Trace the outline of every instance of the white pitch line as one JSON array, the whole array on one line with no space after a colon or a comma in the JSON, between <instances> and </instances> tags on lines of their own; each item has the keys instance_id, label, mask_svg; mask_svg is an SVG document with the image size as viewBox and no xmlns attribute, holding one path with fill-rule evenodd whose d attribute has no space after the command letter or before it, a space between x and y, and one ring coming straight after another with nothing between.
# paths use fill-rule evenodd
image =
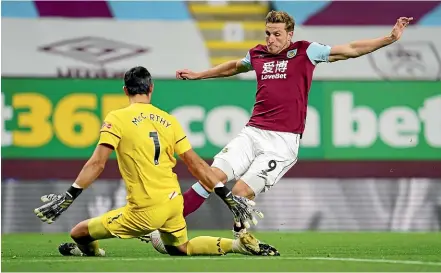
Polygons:
<instances>
[{"instance_id":1,"label":"white pitch line","mask_svg":"<svg viewBox=\"0 0 441 273\"><path fill-rule=\"evenodd\" d=\"M95 258L91 257L85 258L67 258L50 260L48 259L23 259L19 258L15 259L8 259L6 260L2 259L2 263L12 262L27 263L39 263L43 262L47 263L70 262L92 262L115 261L167 261L169 262L175 260L252 260L269 260L273 259L280 260L308 260L331 261L353 262L364 263L380 263L399 264L416 265L437 266L441 266L441 262L411 261L413 260L398 260L376 259L350 258L317 257L282 257L284 256L276 257L257 257L245 256L243 257L156 257L134 258L110 258L112 257Z\"/></svg>"},{"instance_id":2,"label":"white pitch line","mask_svg":"<svg viewBox=\"0 0 441 273\"><path fill-rule=\"evenodd\" d=\"M343 258L321 257L305 257L304 260L316 260L331 261L335 261L356 262L377 263L384 263L399 264L420 265L422 265L441 266L441 262L430 262L422 261L400 260L396 260L378 259L374 259L352 258Z\"/></svg>"}]
</instances>

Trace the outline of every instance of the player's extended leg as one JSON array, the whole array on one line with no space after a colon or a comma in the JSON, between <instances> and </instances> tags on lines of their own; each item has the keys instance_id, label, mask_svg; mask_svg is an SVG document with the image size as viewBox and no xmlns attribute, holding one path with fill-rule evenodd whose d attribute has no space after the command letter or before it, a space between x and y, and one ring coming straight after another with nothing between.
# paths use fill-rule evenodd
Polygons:
<instances>
[{"instance_id":1,"label":"player's extended leg","mask_svg":"<svg viewBox=\"0 0 441 273\"><path fill-rule=\"evenodd\" d=\"M241 179L239 179L234 186L232 190L232 192L235 196L236 195L248 198L248 199L253 200L255 199L255 193L253 189L246 183Z\"/></svg>"},{"instance_id":2,"label":"player's extended leg","mask_svg":"<svg viewBox=\"0 0 441 273\"><path fill-rule=\"evenodd\" d=\"M159 205L158 208L153 208L147 212L133 212L129 207L123 207L107 212L101 216L84 221L80 223L71 230L71 237L77 243L70 243L62 244L59 248L60 253L64 255L71 255L100 256L104 255L104 251L99 249L97 240L115 238L115 237L124 239L135 238L147 234L163 225L163 224L169 216L157 210L161 208ZM152 217L150 214L154 214Z\"/></svg>"},{"instance_id":3,"label":"player's extended leg","mask_svg":"<svg viewBox=\"0 0 441 273\"><path fill-rule=\"evenodd\" d=\"M99 248L98 241L102 239L115 238L104 226L101 221L101 217L97 217L83 221L78 224L72 229L70 234L75 243L65 243L60 245L59 248L60 253L65 256L105 256L104 250Z\"/></svg>"},{"instance_id":4,"label":"player's extended leg","mask_svg":"<svg viewBox=\"0 0 441 273\"><path fill-rule=\"evenodd\" d=\"M211 194L211 190L202 185L200 182L196 182L194 185L183 194L184 200L184 217L192 213L198 209L205 201L209 196ZM225 184L227 181L227 175L223 171L216 167L212 167L212 169L218 179Z\"/></svg>"},{"instance_id":5,"label":"player's extended leg","mask_svg":"<svg viewBox=\"0 0 441 273\"><path fill-rule=\"evenodd\" d=\"M297 161L298 150L299 148L300 136L292 133L267 131L255 128L249 128L248 133L255 141L255 147L257 155L247 170L240 178L232 189L233 194L253 199L259 194L268 190L278 182L283 176ZM237 237L239 229L235 228L234 236Z\"/></svg>"},{"instance_id":6,"label":"player's extended leg","mask_svg":"<svg viewBox=\"0 0 441 273\"><path fill-rule=\"evenodd\" d=\"M218 179L224 183L237 179L245 173L251 164L255 156L253 140L248 134L249 128L244 128L238 136L232 140L215 156L212 168ZM210 189L206 189L200 182L197 182L188 190L184 194L184 217L185 217L198 209L210 195Z\"/></svg>"},{"instance_id":7,"label":"player's extended leg","mask_svg":"<svg viewBox=\"0 0 441 273\"><path fill-rule=\"evenodd\" d=\"M160 238L166 250L169 255L187 255L191 256L198 255L222 255L228 253L239 253L251 255L277 255L277 251L264 245L259 243L251 234L245 233L240 238L235 240L224 238L205 236L198 237L188 240L186 221L182 213L183 207L183 202L182 197L178 197L168 203L171 204L162 208L161 209L161 213L168 216L164 224L159 228Z\"/></svg>"},{"instance_id":8,"label":"player's extended leg","mask_svg":"<svg viewBox=\"0 0 441 273\"><path fill-rule=\"evenodd\" d=\"M250 199L254 199L259 194L268 190L277 183L290 168L297 162L297 158L287 159L273 153L265 153L256 157L249 169L237 182L231 192L236 195L246 197ZM236 228L235 226L234 235L236 237L244 230L244 227Z\"/></svg>"},{"instance_id":9,"label":"player's extended leg","mask_svg":"<svg viewBox=\"0 0 441 273\"><path fill-rule=\"evenodd\" d=\"M186 237L186 230L185 232L185 236L175 237L176 234L161 233L161 238L169 255L174 256L194 256L207 255L211 256L218 255L225 255L229 253L237 253L245 255L274 256L280 256L279 252L274 248L268 245L260 243L251 233L241 233L239 238L233 240L219 237L203 236L196 237L188 241L181 243Z\"/></svg>"}]
</instances>

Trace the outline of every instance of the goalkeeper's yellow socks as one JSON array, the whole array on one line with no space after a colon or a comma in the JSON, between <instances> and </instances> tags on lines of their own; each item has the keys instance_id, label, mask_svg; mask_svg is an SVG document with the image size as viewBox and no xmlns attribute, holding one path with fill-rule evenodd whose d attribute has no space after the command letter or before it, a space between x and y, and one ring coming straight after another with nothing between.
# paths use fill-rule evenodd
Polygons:
<instances>
[{"instance_id":1,"label":"goalkeeper's yellow socks","mask_svg":"<svg viewBox=\"0 0 441 273\"><path fill-rule=\"evenodd\" d=\"M217 237L203 236L199 236L201 237L196 237L190 240L187 245L187 256L206 255L223 255L227 253L233 253L233 240L231 239Z\"/></svg>"},{"instance_id":2,"label":"goalkeeper's yellow socks","mask_svg":"<svg viewBox=\"0 0 441 273\"><path fill-rule=\"evenodd\" d=\"M246 255L256 255L261 252L259 242L252 234L244 232L240 234L239 238L234 240L230 239L217 237L203 236L197 237L190 240L187 245L187 256L206 255L224 255L228 253L238 253Z\"/></svg>"}]
</instances>

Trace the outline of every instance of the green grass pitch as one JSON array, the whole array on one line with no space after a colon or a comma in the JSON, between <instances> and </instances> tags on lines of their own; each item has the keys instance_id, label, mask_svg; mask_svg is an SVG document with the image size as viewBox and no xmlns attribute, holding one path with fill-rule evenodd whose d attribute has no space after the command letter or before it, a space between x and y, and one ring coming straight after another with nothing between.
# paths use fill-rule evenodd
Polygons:
<instances>
[{"instance_id":1,"label":"green grass pitch","mask_svg":"<svg viewBox=\"0 0 441 273\"><path fill-rule=\"evenodd\" d=\"M136 239L128 240L115 239L102 241L100 246L106 250L107 257L100 258L90 257L62 257L58 252L57 248L60 243L70 241L68 234L2 234L2 271L46 271L68 272L73 271L102 272L133 271L176 271L185 272L196 271L200 272L281 271L285 272L290 271L361 271L365 272L392 271L420 272L424 271L441 272L441 233L325 233L305 232L299 233L259 232L254 234L260 239L277 247L281 253L281 257L258 257L229 254L225 256L209 257L171 257L157 253L150 244L145 244ZM231 231L203 231L189 232L191 237L202 235L221 236L231 238Z\"/></svg>"}]
</instances>

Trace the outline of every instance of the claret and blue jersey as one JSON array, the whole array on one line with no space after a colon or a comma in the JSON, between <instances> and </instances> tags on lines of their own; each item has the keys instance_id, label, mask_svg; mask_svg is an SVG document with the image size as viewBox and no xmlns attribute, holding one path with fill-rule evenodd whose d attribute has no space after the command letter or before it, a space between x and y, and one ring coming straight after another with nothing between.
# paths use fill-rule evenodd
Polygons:
<instances>
[{"instance_id":1,"label":"claret and blue jersey","mask_svg":"<svg viewBox=\"0 0 441 273\"><path fill-rule=\"evenodd\" d=\"M256 100L251 118L247 125L267 130L302 134L304 130L306 117L308 95L312 80L313 73L315 66L319 63L328 61L331 49L330 46L314 42L302 41L291 43L289 47L277 54L273 54L269 53L264 45L258 45L250 50L242 60L242 64L250 70L254 70L256 74L257 84Z\"/></svg>"}]
</instances>

